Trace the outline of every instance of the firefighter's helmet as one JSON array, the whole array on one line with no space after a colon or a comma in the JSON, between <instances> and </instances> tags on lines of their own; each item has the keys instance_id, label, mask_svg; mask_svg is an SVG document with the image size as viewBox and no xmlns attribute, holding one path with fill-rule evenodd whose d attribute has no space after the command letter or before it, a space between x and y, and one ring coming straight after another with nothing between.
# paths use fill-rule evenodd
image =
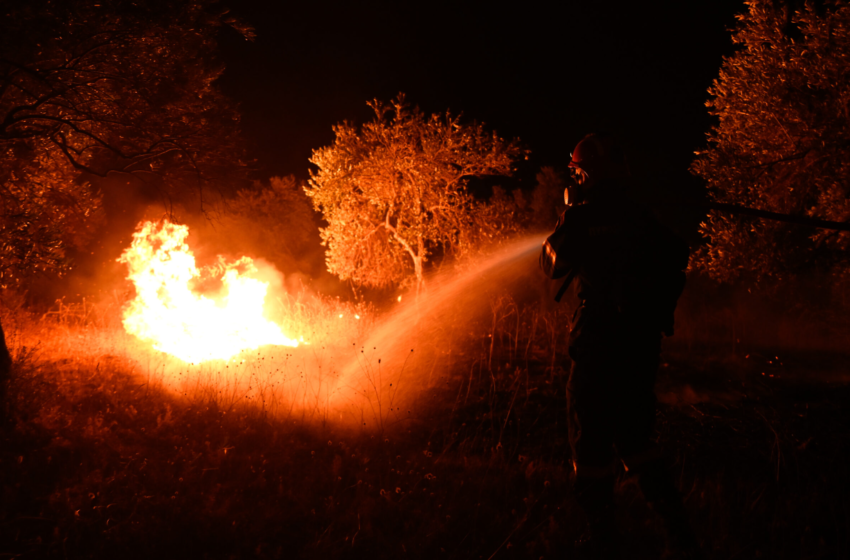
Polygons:
<instances>
[{"instance_id":1,"label":"firefighter's helmet","mask_svg":"<svg viewBox=\"0 0 850 560\"><path fill-rule=\"evenodd\" d=\"M618 175L625 169L625 159L623 153L614 137L607 134L593 133L585 136L576 146L571 155L571 160L568 167L572 170L580 170L590 177L595 179L603 175Z\"/></svg>"}]
</instances>

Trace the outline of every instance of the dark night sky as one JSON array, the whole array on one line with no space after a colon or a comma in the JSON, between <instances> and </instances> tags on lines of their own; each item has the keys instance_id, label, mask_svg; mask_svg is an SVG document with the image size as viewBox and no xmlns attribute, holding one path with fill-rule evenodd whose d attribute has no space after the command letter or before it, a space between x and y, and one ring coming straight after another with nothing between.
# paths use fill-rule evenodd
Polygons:
<instances>
[{"instance_id":1,"label":"dark night sky","mask_svg":"<svg viewBox=\"0 0 850 560\"><path fill-rule=\"evenodd\" d=\"M241 107L244 134L251 156L257 160L260 178L292 174L306 180L312 150L333 142L332 125L346 119L361 123L373 117L365 102L375 97L387 101L402 91L426 112L463 112L466 118L484 122L504 137L519 137L532 154L528 162L521 162L517 178L496 180L504 187L532 190L539 167L549 165L564 170L574 145L589 131L606 130L618 133L626 146L636 184L660 218L693 244L701 241L696 227L705 215L698 210L683 211L657 204L667 198L693 197L701 192L701 183L687 172L694 150L702 148L711 120L705 108L706 89L717 75L723 55L733 52L729 30L745 7L742 0L668 0L652 2L605 2L517 3L509 7L444 3L337 3L291 1L241 0L233 3L233 13L256 28L257 40L248 42L232 29L222 32L222 56L227 68L220 85ZM126 208L112 217L114 232L109 240L101 240L102 251L77 255L78 286L67 291L83 291L104 262L113 265L119 250L128 245L130 232L147 211L141 202L136 213L126 209L127 200L118 200ZM487 196L486 182L472 185L473 194ZM322 260L317 238L317 259Z\"/></svg>"},{"instance_id":2,"label":"dark night sky","mask_svg":"<svg viewBox=\"0 0 850 560\"><path fill-rule=\"evenodd\" d=\"M223 34L223 56L228 68L222 80L224 90L241 104L244 133L264 175L294 174L306 179L311 151L333 141L332 125L346 118L360 123L371 117L365 102L373 98L388 100L401 91L428 113L449 110L486 123L504 137L519 137L533 153L515 185L532 186L535 171L545 164L564 167L573 146L587 132L604 129L619 134L628 149L635 174L668 190L694 184L686 172L694 150L704 145L704 135L711 122L705 107L706 89L717 74L722 55L732 53L729 30L744 7L743 0L669 0L661 2L585 2L486 4L437 2L391 3L264 2L259 0L239 0L233 12L256 28L257 40L247 43L233 31Z\"/></svg>"}]
</instances>

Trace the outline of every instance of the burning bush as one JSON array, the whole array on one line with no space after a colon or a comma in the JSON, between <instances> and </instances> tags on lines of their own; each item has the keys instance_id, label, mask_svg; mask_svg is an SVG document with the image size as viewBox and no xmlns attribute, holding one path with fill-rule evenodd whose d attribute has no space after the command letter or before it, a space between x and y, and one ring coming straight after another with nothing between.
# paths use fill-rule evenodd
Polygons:
<instances>
[{"instance_id":1,"label":"burning bush","mask_svg":"<svg viewBox=\"0 0 850 560\"><path fill-rule=\"evenodd\" d=\"M147 222L133 235L133 242L119 260L129 267L129 279L133 281L137 294L125 313L124 324L127 331L143 339L152 341L155 348L192 363L213 359L228 359L245 350L252 350L265 345L297 346L299 341L285 336L278 326L262 316L268 285L254 277L258 270L247 256L231 264L221 259L218 266L201 272L196 268L194 257L185 242L189 228L165 222L161 224ZM202 278L205 274L222 283L221 293L210 297L192 291L191 283Z\"/></svg>"}]
</instances>

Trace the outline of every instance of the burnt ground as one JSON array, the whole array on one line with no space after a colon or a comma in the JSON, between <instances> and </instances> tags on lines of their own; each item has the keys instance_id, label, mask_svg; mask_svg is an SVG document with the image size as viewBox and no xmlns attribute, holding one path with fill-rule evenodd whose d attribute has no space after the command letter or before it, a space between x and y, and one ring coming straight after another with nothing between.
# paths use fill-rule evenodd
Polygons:
<instances>
[{"instance_id":1,"label":"burnt ground","mask_svg":"<svg viewBox=\"0 0 850 560\"><path fill-rule=\"evenodd\" d=\"M472 362L460 365L444 387L428 394L428 413L380 434L273 419L251 409L221 410L213 404L186 404L144 386L121 362L74 363L69 359L37 364L20 355L10 389L10 420L0 431L0 558L569 558L584 522L571 497L564 406L566 356L556 353L554 363L547 356L489 370ZM850 558L850 392L846 355L817 352L778 353L765 350L737 356L708 348L687 350L668 347L659 376L658 438L674 459L675 473L697 533L710 558ZM658 521L644 504L635 483L623 475L616 491L627 559L659 558L664 540Z\"/></svg>"}]
</instances>

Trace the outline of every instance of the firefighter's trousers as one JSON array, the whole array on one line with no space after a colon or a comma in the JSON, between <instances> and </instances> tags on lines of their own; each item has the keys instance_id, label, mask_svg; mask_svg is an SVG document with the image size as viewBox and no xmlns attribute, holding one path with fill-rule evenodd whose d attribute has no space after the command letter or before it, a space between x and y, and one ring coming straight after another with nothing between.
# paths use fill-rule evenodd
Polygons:
<instances>
[{"instance_id":1,"label":"firefighter's trousers","mask_svg":"<svg viewBox=\"0 0 850 560\"><path fill-rule=\"evenodd\" d=\"M574 338L570 348L573 364L567 390L570 441L575 472L575 487L576 499L585 512L593 530L609 526L618 461L622 461L628 474L636 476L646 500L665 520L684 519L681 500L653 437L656 409L654 386L659 361L661 333L650 331L636 323L613 320L596 326L593 317L583 317L584 332Z\"/></svg>"}]
</instances>

